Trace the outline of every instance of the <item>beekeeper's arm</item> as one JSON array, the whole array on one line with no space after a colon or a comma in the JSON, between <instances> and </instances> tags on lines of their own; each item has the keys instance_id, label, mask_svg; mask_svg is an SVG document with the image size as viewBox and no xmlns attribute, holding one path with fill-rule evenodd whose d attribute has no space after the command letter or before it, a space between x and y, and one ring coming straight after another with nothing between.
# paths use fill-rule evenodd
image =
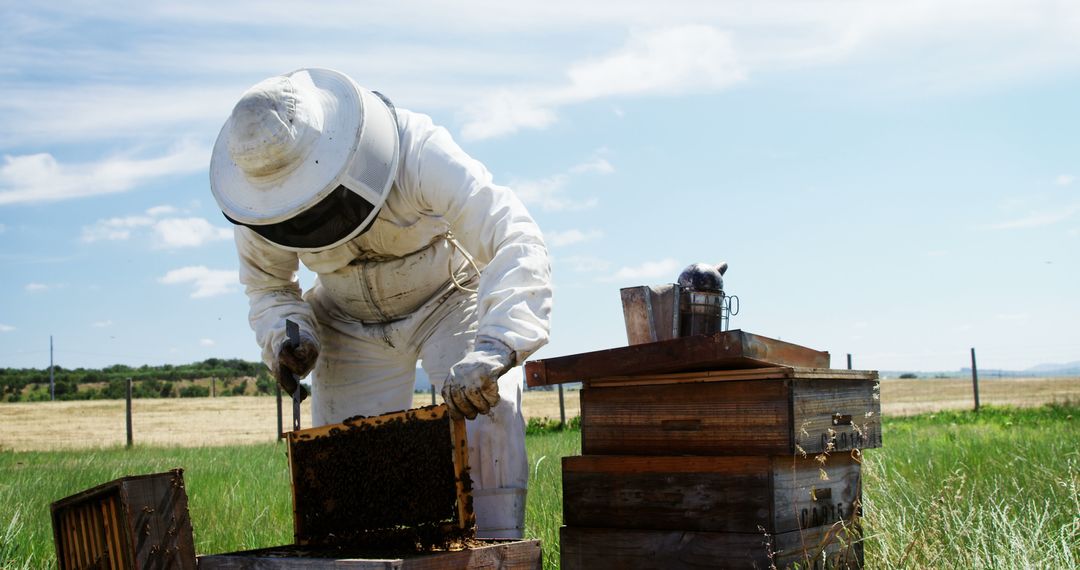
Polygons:
<instances>
[{"instance_id":1,"label":"beekeeper's arm","mask_svg":"<svg viewBox=\"0 0 1080 570\"><path fill-rule=\"evenodd\" d=\"M262 360L282 383L281 366L288 367L298 378L303 377L314 367L319 348L314 315L311 308L301 297L301 290L296 277L299 261L297 254L273 245L247 227L236 226L234 230L240 266L239 276L250 302L249 322L256 335L257 342L262 349ZM300 343L286 343L285 323L287 319L297 323L300 330ZM283 387L291 394L295 387L283 383Z\"/></svg>"},{"instance_id":2,"label":"beekeeper's arm","mask_svg":"<svg viewBox=\"0 0 1080 570\"><path fill-rule=\"evenodd\" d=\"M499 401L496 380L511 367L521 362L547 342L552 295L548 253L538 226L511 190L493 183L492 176L482 164L468 156L451 138L445 129L433 127L423 116L424 136L409 144L419 145L418 152L404 155L417 159L405 165L405 183L418 185L419 206L446 218L456 239L482 269L478 287L478 329L474 351L453 367L442 393L451 409L471 419L478 413L485 413Z\"/></svg>"}]
</instances>

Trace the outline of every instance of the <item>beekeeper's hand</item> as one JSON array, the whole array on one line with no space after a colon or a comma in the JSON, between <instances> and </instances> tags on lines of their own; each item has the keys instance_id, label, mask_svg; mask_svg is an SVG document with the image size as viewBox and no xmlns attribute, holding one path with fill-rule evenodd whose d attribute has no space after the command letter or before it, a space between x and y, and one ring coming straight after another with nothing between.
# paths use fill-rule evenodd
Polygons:
<instances>
[{"instance_id":1,"label":"beekeeper's hand","mask_svg":"<svg viewBox=\"0 0 1080 570\"><path fill-rule=\"evenodd\" d=\"M516 364L512 350L501 342L489 339L478 339L475 349L453 366L448 377L444 383L441 393L453 417L458 418L463 417L472 420L479 414L487 414L499 401L497 379Z\"/></svg>"},{"instance_id":2,"label":"beekeeper's hand","mask_svg":"<svg viewBox=\"0 0 1080 570\"><path fill-rule=\"evenodd\" d=\"M287 339L283 342L278 354L277 363L275 374L279 383L291 396L299 385L298 380L305 376L314 368L319 352L318 345L310 333L300 330L299 343ZM301 396L307 396L305 391Z\"/></svg>"}]
</instances>

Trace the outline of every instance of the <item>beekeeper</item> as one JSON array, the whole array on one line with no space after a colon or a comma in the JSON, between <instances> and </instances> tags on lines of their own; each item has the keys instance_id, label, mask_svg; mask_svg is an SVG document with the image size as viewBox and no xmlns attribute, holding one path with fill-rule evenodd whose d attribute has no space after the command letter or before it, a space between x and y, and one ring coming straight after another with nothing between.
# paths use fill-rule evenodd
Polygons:
<instances>
[{"instance_id":1,"label":"beekeeper","mask_svg":"<svg viewBox=\"0 0 1080 570\"><path fill-rule=\"evenodd\" d=\"M528 467L521 410L522 374L518 365L548 340L551 293L548 253L537 225L511 190L495 184L484 166L469 156L426 115L395 108L388 99L359 85L342 73L324 69L304 69L260 82L243 94L217 138L210 166L211 189L222 211L234 225L241 280L250 302L249 319L266 364L275 372L286 368L301 377L311 372L313 424L320 425L410 408L418 359L453 413L466 416L475 513L479 537L522 537ZM299 261L318 275L313 287L302 294L296 276ZM299 323L301 343L286 343L285 319Z\"/></svg>"}]
</instances>

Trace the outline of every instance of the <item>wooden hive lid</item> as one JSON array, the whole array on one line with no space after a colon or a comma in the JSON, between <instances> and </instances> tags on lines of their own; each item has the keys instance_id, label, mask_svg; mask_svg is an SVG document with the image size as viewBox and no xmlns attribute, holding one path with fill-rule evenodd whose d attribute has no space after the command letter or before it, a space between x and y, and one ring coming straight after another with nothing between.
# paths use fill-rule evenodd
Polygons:
<instances>
[{"instance_id":1,"label":"wooden hive lid","mask_svg":"<svg viewBox=\"0 0 1080 570\"><path fill-rule=\"evenodd\" d=\"M758 369L783 367L805 369L828 369L830 362L829 353L738 330L732 330L709 335L691 336L527 362L525 368L528 386L539 386L591 380L598 378L705 371Z\"/></svg>"}]
</instances>

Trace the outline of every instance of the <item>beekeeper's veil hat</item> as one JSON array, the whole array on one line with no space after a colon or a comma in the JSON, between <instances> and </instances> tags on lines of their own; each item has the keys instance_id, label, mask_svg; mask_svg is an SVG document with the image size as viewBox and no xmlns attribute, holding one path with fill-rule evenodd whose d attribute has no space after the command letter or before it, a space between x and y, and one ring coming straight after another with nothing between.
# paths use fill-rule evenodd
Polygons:
<instances>
[{"instance_id":1,"label":"beekeeper's veil hat","mask_svg":"<svg viewBox=\"0 0 1080 570\"><path fill-rule=\"evenodd\" d=\"M294 251L318 251L337 246L355 237L370 226L391 189L399 164L399 139L394 108L381 94L362 88L341 72L315 68L303 69L264 80L246 91L234 108L215 142L210 167L211 190L225 216L235 224L246 226L277 245Z\"/></svg>"}]
</instances>

